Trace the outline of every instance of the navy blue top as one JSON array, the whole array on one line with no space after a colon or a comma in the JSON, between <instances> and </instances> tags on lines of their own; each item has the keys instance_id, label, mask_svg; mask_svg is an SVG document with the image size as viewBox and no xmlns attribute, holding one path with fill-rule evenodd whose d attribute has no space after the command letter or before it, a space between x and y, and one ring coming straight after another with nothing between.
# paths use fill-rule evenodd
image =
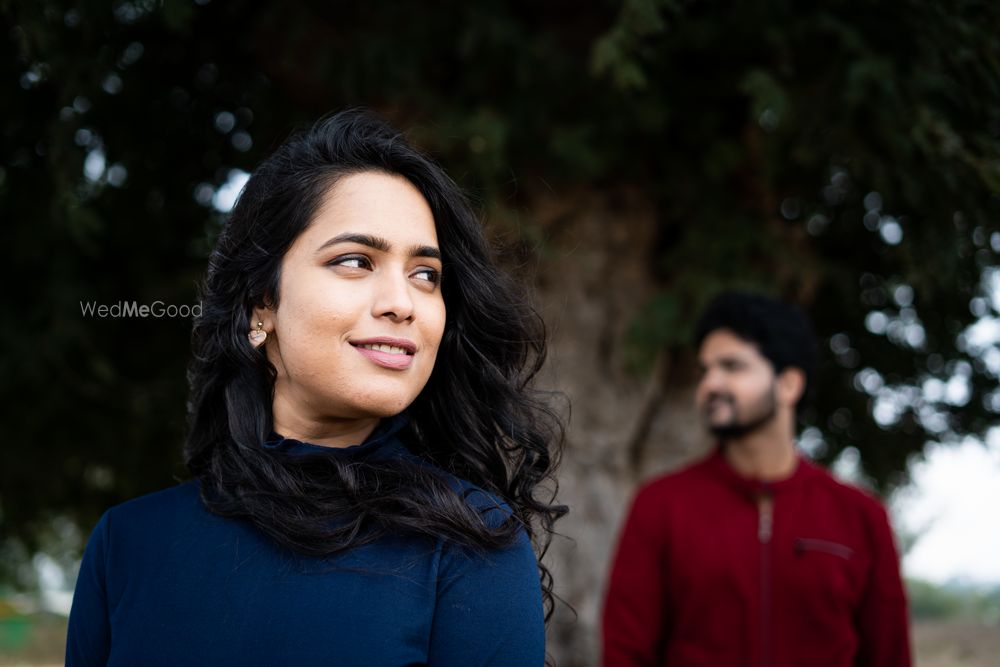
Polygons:
<instances>
[{"instance_id":1,"label":"navy blue top","mask_svg":"<svg viewBox=\"0 0 1000 667\"><path fill-rule=\"evenodd\" d=\"M544 662L544 631L540 582L535 555L523 528L515 545L480 556L449 541L394 535L328 559L308 558L280 548L248 523L208 513L200 499L196 482L189 482L115 506L103 515L87 543L72 605L67 642L66 665L329 665L366 667L420 665L467 667L477 665L531 667ZM362 445L333 449L276 436L264 446L291 454L318 454L363 460L369 457L414 457L397 435L406 419L400 416L383 422ZM509 507L466 481L452 478L459 489L472 490L467 502L484 511L487 522L496 526L509 514Z\"/></svg>"}]
</instances>

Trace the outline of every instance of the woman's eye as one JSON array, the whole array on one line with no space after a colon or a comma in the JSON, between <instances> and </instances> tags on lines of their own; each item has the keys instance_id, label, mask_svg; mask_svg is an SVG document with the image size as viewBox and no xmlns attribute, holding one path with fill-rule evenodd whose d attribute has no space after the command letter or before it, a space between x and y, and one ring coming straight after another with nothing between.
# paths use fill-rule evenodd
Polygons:
<instances>
[{"instance_id":1,"label":"woman's eye","mask_svg":"<svg viewBox=\"0 0 1000 667\"><path fill-rule=\"evenodd\" d=\"M421 268L412 275L420 277L420 279L436 285L440 282L440 273L436 270L429 268Z\"/></svg>"},{"instance_id":2,"label":"woman's eye","mask_svg":"<svg viewBox=\"0 0 1000 667\"><path fill-rule=\"evenodd\" d=\"M350 256L346 257L338 258L328 263L332 266L343 266L349 268L357 268L361 269L370 268L371 264L367 258L360 256Z\"/></svg>"}]
</instances>

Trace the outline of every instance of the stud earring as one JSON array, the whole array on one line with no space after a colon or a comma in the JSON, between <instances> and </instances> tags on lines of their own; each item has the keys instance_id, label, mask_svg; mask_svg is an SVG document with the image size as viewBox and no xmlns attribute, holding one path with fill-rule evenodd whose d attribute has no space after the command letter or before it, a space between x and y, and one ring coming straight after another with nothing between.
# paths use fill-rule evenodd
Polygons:
<instances>
[{"instance_id":1,"label":"stud earring","mask_svg":"<svg viewBox=\"0 0 1000 667\"><path fill-rule=\"evenodd\" d=\"M257 329L249 332L248 337L251 344L255 349L260 347L264 343L268 333L262 330L263 322L259 321L257 323Z\"/></svg>"}]
</instances>

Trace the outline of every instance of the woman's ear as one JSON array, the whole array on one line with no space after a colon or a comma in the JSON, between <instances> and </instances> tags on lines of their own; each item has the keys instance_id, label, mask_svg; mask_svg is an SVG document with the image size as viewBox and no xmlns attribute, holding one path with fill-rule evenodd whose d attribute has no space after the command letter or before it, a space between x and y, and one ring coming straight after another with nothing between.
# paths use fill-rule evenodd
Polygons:
<instances>
[{"instance_id":1,"label":"woman's ear","mask_svg":"<svg viewBox=\"0 0 1000 667\"><path fill-rule=\"evenodd\" d=\"M805 371L797 367L787 367L777 375L777 397L780 403L794 408L802 397L805 389L806 381Z\"/></svg>"},{"instance_id":2,"label":"woman's ear","mask_svg":"<svg viewBox=\"0 0 1000 667\"><path fill-rule=\"evenodd\" d=\"M272 310L262 307L255 307L252 312L250 326L251 329L256 329L259 322L265 330L273 330L273 325L272 318L273 314Z\"/></svg>"}]
</instances>

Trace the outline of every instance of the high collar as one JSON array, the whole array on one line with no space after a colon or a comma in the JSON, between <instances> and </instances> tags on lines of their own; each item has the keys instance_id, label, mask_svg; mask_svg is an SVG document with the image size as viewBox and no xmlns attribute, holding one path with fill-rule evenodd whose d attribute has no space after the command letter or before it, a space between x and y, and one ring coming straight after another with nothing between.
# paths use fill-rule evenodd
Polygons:
<instances>
[{"instance_id":1,"label":"high collar","mask_svg":"<svg viewBox=\"0 0 1000 667\"><path fill-rule=\"evenodd\" d=\"M752 497L757 497L761 495L775 495L787 493L795 489L816 472L815 466L804 458L800 453L796 451L796 466L792 474L785 478L779 480L767 481L741 475L733 468L725 457L722 445L718 445L709 460L709 464L713 471L729 486L744 495Z\"/></svg>"},{"instance_id":2,"label":"high collar","mask_svg":"<svg viewBox=\"0 0 1000 667\"><path fill-rule=\"evenodd\" d=\"M408 415L404 412L388 418L383 418L369 436L360 444L343 447L324 446L284 437L273 431L262 445L267 450L293 456L306 455L323 455L352 460L367 459L384 459L404 455L409 452L397 434L409 423Z\"/></svg>"}]
</instances>

